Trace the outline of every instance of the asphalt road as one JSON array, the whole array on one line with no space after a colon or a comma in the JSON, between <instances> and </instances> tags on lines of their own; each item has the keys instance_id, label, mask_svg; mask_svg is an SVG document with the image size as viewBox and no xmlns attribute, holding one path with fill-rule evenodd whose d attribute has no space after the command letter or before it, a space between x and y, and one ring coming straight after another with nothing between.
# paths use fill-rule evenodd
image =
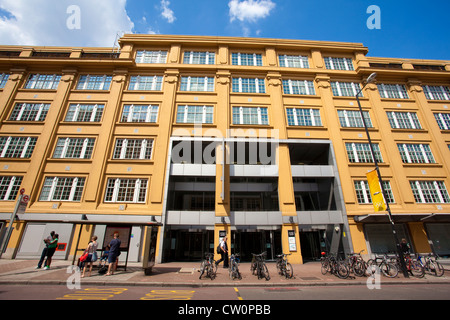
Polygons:
<instances>
[{"instance_id":1,"label":"asphalt road","mask_svg":"<svg viewBox=\"0 0 450 320\"><path fill-rule=\"evenodd\" d=\"M267 301L318 300L450 300L450 284L400 284L398 285L383 285L378 289L369 289L365 286L358 285L342 286L312 286L288 287L171 287L122 286L118 287L102 286L86 286L70 289L65 286L39 285L24 286L18 285L0 285L0 300L60 300L108 300L112 301L123 300L136 300L157 301L166 300L189 301L259 301L263 303Z\"/></svg>"}]
</instances>

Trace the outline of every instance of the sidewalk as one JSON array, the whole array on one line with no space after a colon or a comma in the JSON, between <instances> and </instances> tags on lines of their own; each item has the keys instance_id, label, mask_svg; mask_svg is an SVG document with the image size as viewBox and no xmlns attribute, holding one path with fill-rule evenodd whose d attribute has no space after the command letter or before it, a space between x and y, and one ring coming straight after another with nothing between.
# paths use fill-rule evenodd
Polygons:
<instances>
[{"instance_id":1,"label":"sidewalk","mask_svg":"<svg viewBox=\"0 0 450 320\"><path fill-rule=\"evenodd\" d=\"M268 282L264 279L259 279L250 273L250 263L241 263L239 267L242 276L242 280L231 280L228 274L228 270L219 265L216 279L212 280L205 278L199 279L199 262L171 262L173 263L156 264L151 275L145 276L140 263L128 263L126 271L121 266L113 276L98 275L98 269L94 268L91 277L81 278L81 285L144 286L166 287L171 286L195 287L218 286L269 286L273 287L288 286L359 285L366 285L368 277L351 277L347 279L340 279L333 275L322 275L320 262L310 262L299 265L293 265L294 273L294 279L286 279L278 274L274 262L267 263L271 278ZM54 260L51 270L35 269L38 260L12 260L0 259L0 285L31 285L35 284L66 285L68 281L75 279L79 276L71 271L71 261ZM450 283L450 261L444 261L445 273L441 278L426 274L424 278L419 279L414 277L405 278L400 272L397 278L392 279L380 276L381 284L438 283Z\"/></svg>"}]
</instances>

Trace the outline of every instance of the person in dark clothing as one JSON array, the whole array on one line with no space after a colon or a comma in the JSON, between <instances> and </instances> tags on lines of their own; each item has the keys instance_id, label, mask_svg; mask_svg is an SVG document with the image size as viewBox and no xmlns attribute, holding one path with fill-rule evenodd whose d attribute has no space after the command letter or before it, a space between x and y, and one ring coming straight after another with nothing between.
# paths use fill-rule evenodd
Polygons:
<instances>
[{"instance_id":1,"label":"person in dark clothing","mask_svg":"<svg viewBox=\"0 0 450 320\"><path fill-rule=\"evenodd\" d=\"M49 243L53 240L53 236L55 235L55 231L51 231L50 236L43 240L45 244L45 246L42 252L41 257L36 268L36 269L40 269L41 268L45 258L46 258L48 250ZM46 262L45 265L47 264Z\"/></svg>"},{"instance_id":2,"label":"person in dark clothing","mask_svg":"<svg viewBox=\"0 0 450 320\"><path fill-rule=\"evenodd\" d=\"M108 276L113 274L117 267L118 257L120 254L120 248L121 242L119 238L119 234L117 233L118 232L114 233L114 239L110 242L109 247L110 245L110 249L108 257L108 264L109 262L108 268L108 272L104 275Z\"/></svg>"},{"instance_id":3,"label":"person in dark clothing","mask_svg":"<svg viewBox=\"0 0 450 320\"><path fill-rule=\"evenodd\" d=\"M228 250L227 241L227 237L225 236L220 244L221 252L221 259L217 261L216 262L216 266L221 262L223 261L224 263L223 268L228 268Z\"/></svg>"}]
</instances>

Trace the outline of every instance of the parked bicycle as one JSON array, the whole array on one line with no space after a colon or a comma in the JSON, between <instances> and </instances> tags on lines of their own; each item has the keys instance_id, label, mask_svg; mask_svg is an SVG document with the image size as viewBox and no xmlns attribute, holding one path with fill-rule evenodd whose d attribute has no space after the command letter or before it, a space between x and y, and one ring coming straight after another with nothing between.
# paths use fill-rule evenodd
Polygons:
<instances>
[{"instance_id":1,"label":"parked bicycle","mask_svg":"<svg viewBox=\"0 0 450 320\"><path fill-rule=\"evenodd\" d=\"M348 255L346 260L350 270L352 272L357 276L361 277L365 276L367 267L367 263L364 260L360 254L366 250L362 249L359 253L352 253Z\"/></svg>"},{"instance_id":2,"label":"parked bicycle","mask_svg":"<svg viewBox=\"0 0 450 320\"><path fill-rule=\"evenodd\" d=\"M332 274L342 279L345 279L349 277L350 271L350 270L347 263L346 262L339 259L333 254L327 254L324 252L322 252L321 263L321 271L323 275L327 274L328 273Z\"/></svg>"},{"instance_id":3,"label":"parked bicycle","mask_svg":"<svg viewBox=\"0 0 450 320\"><path fill-rule=\"evenodd\" d=\"M376 272L376 268L378 268L383 275L390 278L394 278L397 277L399 268L397 263L394 263L388 259L388 257L385 253L384 255L375 257L375 259L369 259L367 262L366 274L369 276Z\"/></svg>"},{"instance_id":4,"label":"parked bicycle","mask_svg":"<svg viewBox=\"0 0 450 320\"><path fill-rule=\"evenodd\" d=\"M407 269L407 271L413 275L415 277L420 278L424 277L425 273L425 270L418 260L411 258L411 255L407 252L404 256L405 262ZM399 267L400 269L400 259L398 258L396 260Z\"/></svg>"},{"instance_id":5,"label":"parked bicycle","mask_svg":"<svg viewBox=\"0 0 450 320\"><path fill-rule=\"evenodd\" d=\"M203 275L204 275L212 280L214 280L216 276L217 268L216 263L215 265L215 260L213 259L214 255L213 253L205 253L205 258L202 262L199 270L200 274L199 279L201 279Z\"/></svg>"},{"instance_id":6,"label":"parked bicycle","mask_svg":"<svg viewBox=\"0 0 450 320\"><path fill-rule=\"evenodd\" d=\"M253 275L257 275L258 279L265 278L267 281L271 279L270 278L269 272L264 260L265 260L266 252L264 252L260 254L256 254L252 253L253 256L251 264L251 271Z\"/></svg>"},{"instance_id":7,"label":"parked bicycle","mask_svg":"<svg viewBox=\"0 0 450 320\"><path fill-rule=\"evenodd\" d=\"M439 277L443 276L444 272L444 267L437 261L438 257L439 256L435 256L431 253L429 253L427 257L421 256L419 253L418 256L417 261L419 262L426 272L438 277Z\"/></svg>"},{"instance_id":8,"label":"parked bicycle","mask_svg":"<svg viewBox=\"0 0 450 320\"><path fill-rule=\"evenodd\" d=\"M229 271L229 275L232 280L237 279L241 280L242 278L241 274L239 271L238 265L240 260L239 258L239 254L233 254L230 256Z\"/></svg>"},{"instance_id":9,"label":"parked bicycle","mask_svg":"<svg viewBox=\"0 0 450 320\"><path fill-rule=\"evenodd\" d=\"M292 265L288 262L287 257L287 256L292 254L282 254L275 256L277 257L276 266L279 274L283 276L287 279L291 279L293 276L293 269Z\"/></svg>"}]
</instances>

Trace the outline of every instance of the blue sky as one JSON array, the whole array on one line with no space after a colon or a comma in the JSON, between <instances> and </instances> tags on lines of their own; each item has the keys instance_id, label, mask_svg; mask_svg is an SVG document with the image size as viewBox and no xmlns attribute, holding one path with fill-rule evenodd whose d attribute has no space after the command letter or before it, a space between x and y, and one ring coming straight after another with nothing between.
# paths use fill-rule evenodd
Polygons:
<instances>
[{"instance_id":1,"label":"blue sky","mask_svg":"<svg viewBox=\"0 0 450 320\"><path fill-rule=\"evenodd\" d=\"M60 46L113 46L117 33L141 33L223 36L316 40L354 42L362 43L370 49L368 56L450 60L450 28L448 24L450 0L432 0L427 2L416 0L346 0L342 1L332 0L181 0L19 0L0 0L0 44ZM380 29L369 29L367 25L368 18L372 22L379 22ZM372 5L378 6L380 15L374 15L375 11L366 11Z\"/></svg>"}]
</instances>

